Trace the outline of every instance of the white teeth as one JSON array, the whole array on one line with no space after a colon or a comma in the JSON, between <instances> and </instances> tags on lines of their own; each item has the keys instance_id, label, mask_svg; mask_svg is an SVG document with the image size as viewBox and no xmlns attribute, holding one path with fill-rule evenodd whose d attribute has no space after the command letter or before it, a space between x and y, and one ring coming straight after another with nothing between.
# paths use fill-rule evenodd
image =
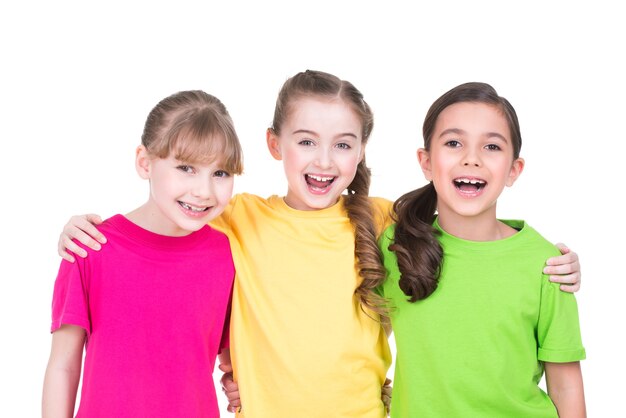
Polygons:
<instances>
[{"instance_id":1,"label":"white teeth","mask_svg":"<svg viewBox=\"0 0 626 418\"><path fill-rule=\"evenodd\" d=\"M329 181L334 179L334 177L325 177L308 174L309 177L317 181L323 181L321 182Z\"/></svg>"},{"instance_id":2,"label":"white teeth","mask_svg":"<svg viewBox=\"0 0 626 418\"><path fill-rule=\"evenodd\" d=\"M455 182L470 184L484 184L485 182L486 181L476 179L460 178L454 180L457 181Z\"/></svg>"},{"instance_id":3,"label":"white teeth","mask_svg":"<svg viewBox=\"0 0 626 418\"><path fill-rule=\"evenodd\" d=\"M206 210L208 208L206 207L199 207L193 206L183 202L179 202L185 209L190 210L194 212L201 212Z\"/></svg>"}]
</instances>

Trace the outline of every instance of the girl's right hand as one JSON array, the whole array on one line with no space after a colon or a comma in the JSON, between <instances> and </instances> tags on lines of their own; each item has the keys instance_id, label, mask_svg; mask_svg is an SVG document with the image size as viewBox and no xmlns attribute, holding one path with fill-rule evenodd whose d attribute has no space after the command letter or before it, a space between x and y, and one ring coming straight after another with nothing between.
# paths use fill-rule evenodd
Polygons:
<instances>
[{"instance_id":1,"label":"girl's right hand","mask_svg":"<svg viewBox=\"0 0 626 418\"><path fill-rule=\"evenodd\" d=\"M241 412L241 402L239 392L238 383L234 381L232 370L232 367L227 366L220 364L219 369L225 372L220 380L222 390L226 396L228 400L228 404L227 411L232 413L237 412Z\"/></svg>"},{"instance_id":2,"label":"girl's right hand","mask_svg":"<svg viewBox=\"0 0 626 418\"><path fill-rule=\"evenodd\" d=\"M83 258L87 257L87 252L72 240L75 239L86 246L97 251L101 249L101 244L106 243L106 239L97 229L94 225L98 225L102 223L101 216L94 214L87 214L83 215L72 216L68 222L64 227L58 241L58 252L61 257L68 261L73 263L75 259L72 253Z\"/></svg>"}]
</instances>

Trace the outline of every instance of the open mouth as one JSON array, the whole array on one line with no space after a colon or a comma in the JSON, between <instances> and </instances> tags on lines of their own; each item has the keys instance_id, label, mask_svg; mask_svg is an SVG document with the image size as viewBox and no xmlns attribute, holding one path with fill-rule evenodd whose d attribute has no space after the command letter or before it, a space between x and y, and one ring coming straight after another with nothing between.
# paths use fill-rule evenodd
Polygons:
<instances>
[{"instance_id":1,"label":"open mouth","mask_svg":"<svg viewBox=\"0 0 626 418\"><path fill-rule=\"evenodd\" d=\"M321 191L327 189L334 181L337 178L333 176L321 176L309 174L305 174L305 180L308 185L315 190Z\"/></svg>"},{"instance_id":2,"label":"open mouth","mask_svg":"<svg viewBox=\"0 0 626 418\"><path fill-rule=\"evenodd\" d=\"M198 213L205 212L209 210L209 207L200 207L191 205L181 201L178 201L179 205L186 210L187 210L191 212Z\"/></svg>"},{"instance_id":3,"label":"open mouth","mask_svg":"<svg viewBox=\"0 0 626 418\"><path fill-rule=\"evenodd\" d=\"M484 188L487 184L487 182L481 179L475 178L464 177L460 177L453 180L454 185L459 191L467 193L474 193L479 191Z\"/></svg>"}]
</instances>

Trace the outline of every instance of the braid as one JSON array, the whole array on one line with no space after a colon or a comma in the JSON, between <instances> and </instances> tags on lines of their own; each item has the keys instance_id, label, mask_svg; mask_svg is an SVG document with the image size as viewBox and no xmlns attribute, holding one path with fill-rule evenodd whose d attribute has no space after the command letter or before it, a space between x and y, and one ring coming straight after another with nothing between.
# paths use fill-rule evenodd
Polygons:
<instances>
[{"instance_id":1,"label":"braid","mask_svg":"<svg viewBox=\"0 0 626 418\"><path fill-rule=\"evenodd\" d=\"M355 229L355 254L357 259L359 274L363 280L355 292L360 301L362 307L366 307L379 314L383 323L388 322L386 300L375 292L376 287L383 283L386 277L386 273L382 261L382 256L377 244L377 232L373 220L373 211L368 196L371 173L364 160L358 165L356 175L348 190L348 194L345 199L345 207L351 222Z\"/></svg>"}]
</instances>

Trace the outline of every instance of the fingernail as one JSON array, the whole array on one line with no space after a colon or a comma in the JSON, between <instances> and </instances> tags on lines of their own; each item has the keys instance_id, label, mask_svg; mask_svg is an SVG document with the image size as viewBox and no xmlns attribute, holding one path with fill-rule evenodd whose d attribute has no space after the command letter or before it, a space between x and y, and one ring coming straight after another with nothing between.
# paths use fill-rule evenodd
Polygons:
<instances>
[{"instance_id":1,"label":"fingernail","mask_svg":"<svg viewBox=\"0 0 626 418\"><path fill-rule=\"evenodd\" d=\"M105 242L106 244L107 240L105 237L101 237L99 241L104 244Z\"/></svg>"},{"instance_id":2,"label":"fingernail","mask_svg":"<svg viewBox=\"0 0 626 418\"><path fill-rule=\"evenodd\" d=\"M95 243L93 249L99 251L101 249L101 245L97 243Z\"/></svg>"}]
</instances>

